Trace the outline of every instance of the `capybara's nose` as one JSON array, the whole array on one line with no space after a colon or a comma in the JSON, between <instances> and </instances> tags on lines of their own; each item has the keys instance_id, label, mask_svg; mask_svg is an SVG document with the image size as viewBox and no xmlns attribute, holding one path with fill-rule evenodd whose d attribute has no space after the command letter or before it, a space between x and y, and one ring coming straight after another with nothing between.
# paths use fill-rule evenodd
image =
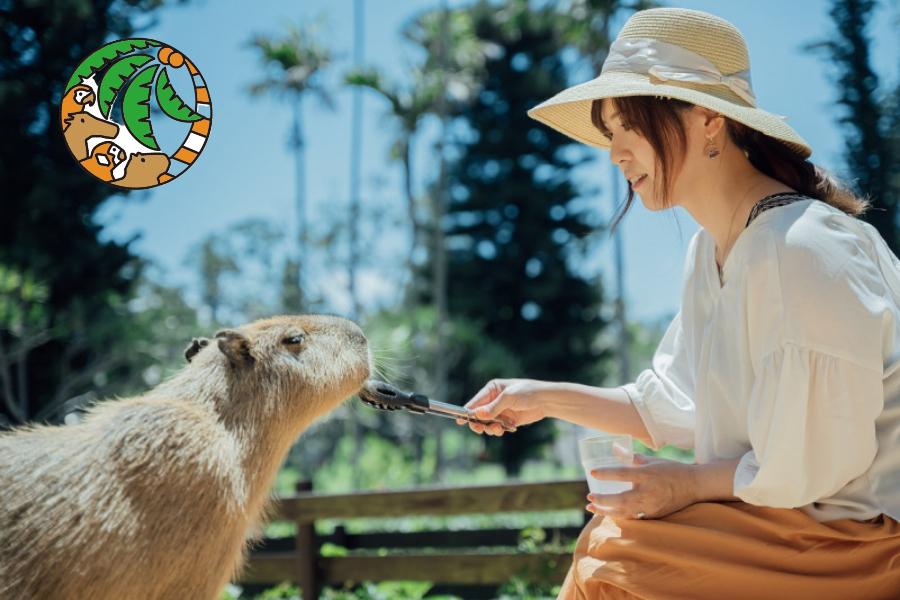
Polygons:
<instances>
[{"instance_id":1,"label":"capybara's nose","mask_svg":"<svg viewBox=\"0 0 900 600\"><path fill-rule=\"evenodd\" d=\"M349 320L345 320L345 331L351 342L364 346L367 345L367 339L361 328L354 322Z\"/></svg>"},{"instance_id":2,"label":"capybara's nose","mask_svg":"<svg viewBox=\"0 0 900 600\"><path fill-rule=\"evenodd\" d=\"M358 324L346 318L334 315L322 315L318 318L324 319L326 327L336 329L345 335L350 343L363 346L367 346L367 339L364 333Z\"/></svg>"}]
</instances>

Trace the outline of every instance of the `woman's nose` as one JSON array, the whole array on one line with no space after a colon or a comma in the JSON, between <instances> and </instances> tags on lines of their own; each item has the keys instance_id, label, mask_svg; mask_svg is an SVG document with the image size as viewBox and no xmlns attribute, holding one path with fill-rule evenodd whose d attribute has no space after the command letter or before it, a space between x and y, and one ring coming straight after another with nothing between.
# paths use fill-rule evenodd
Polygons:
<instances>
[{"instance_id":1,"label":"woman's nose","mask_svg":"<svg viewBox=\"0 0 900 600\"><path fill-rule=\"evenodd\" d=\"M614 138L611 142L610 151L610 160L614 165L618 166L623 159L628 155L628 150L624 146L622 142Z\"/></svg>"}]
</instances>

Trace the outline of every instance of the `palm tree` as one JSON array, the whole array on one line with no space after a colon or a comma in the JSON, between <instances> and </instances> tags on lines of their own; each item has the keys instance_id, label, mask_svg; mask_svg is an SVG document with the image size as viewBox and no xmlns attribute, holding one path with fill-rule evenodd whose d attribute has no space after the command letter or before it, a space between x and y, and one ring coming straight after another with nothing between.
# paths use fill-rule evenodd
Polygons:
<instances>
[{"instance_id":1,"label":"palm tree","mask_svg":"<svg viewBox=\"0 0 900 600\"><path fill-rule=\"evenodd\" d=\"M310 24L288 25L283 36L277 37L259 34L250 41L250 46L257 51L266 72L265 78L249 86L250 95L273 94L287 100L293 108L291 147L295 154L297 229L297 261L287 261L295 266L287 276L284 284L288 287L295 287L293 294L287 293L284 298L293 298L297 305L282 307L288 310L299 312L303 310L304 298L301 271L306 255L307 227L305 209L305 145L303 131L303 100L308 93L316 96L324 107L334 109L334 102L330 94L320 81L320 74L331 62L331 51L316 41L316 32L321 24L320 20Z\"/></svg>"},{"instance_id":2,"label":"palm tree","mask_svg":"<svg viewBox=\"0 0 900 600\"><path fill-rule=\"evenodd\" d=\"M439 92L435 82L422 77L421 71L415 70L412 84L404 89L401 85L386 82L379 71L372 69L351 71L346 77L346 82L351 85L369 88L387 101L390 106L390 115L397 121L399 130L391 149L391 157L400 161L403 171L404 189L411 235L411 240L407 257L407 271L409 278L403 304L410 310L415 310L416 296L413 288L414 280L414 258L422 237L422 225L417 214L415 195L413 189L414 175L411 149L422 118L433 111Z\"/></svg>"},{"instance_id":3,"label":"palm tree","mask_svg":"<svg viewBox=\"0 0 900 600\"><path fill-rule=\"evenodd\" d=\"M420 66L412 67L411 83L405 86L385 81L382 73L375 69L356 69L346 76L345 81L350 85L369 88L390 104L390 114L397 122L399 130L391 149L391 157L401 162L411 238L407 259L407 272L410 278L404 295L404 304L408 310L416 310L416 299L414 269L414 257L424 237L424 227L416 209L417 202L413 191L415 176L412 159L413 142L423 119L430 114L441 116L441 102L466 102L477 91L479 70L484 62L485 50L471 28L471 21L463 11L452 15L442 10L426 12L413 19L404 29L403 36L409 41L424 48L426 52L425 62ZM445 15L448 23L443 60L440 55L444 33L442 29Z\"/></svg>"}]
</instances>

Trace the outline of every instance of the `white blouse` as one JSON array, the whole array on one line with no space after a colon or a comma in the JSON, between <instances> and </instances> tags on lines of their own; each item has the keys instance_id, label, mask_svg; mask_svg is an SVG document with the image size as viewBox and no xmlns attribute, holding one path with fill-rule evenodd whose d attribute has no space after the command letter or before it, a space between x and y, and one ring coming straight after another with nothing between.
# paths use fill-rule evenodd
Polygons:
<instances>
[{"instance_id":1,"label":"white blouse","mask_svg":"<svg viewBox=\"0 0 900 600\"><path fill-rule=\"evenodd\" d=\"M694 449L697 464L741 457L733 482L733 495L753 505L801 509L819 522L845 518L866 520L884 513L900 521L900 262L873 226L819 200L807 198L761 212L739 235L723 265L724 285L720 285L715 258L715 240L702 228L691 238L685 260L682 305L663 336L649 367L623 388L641 416L656 449L667 444Z\"/></svg>"}]
</instances>

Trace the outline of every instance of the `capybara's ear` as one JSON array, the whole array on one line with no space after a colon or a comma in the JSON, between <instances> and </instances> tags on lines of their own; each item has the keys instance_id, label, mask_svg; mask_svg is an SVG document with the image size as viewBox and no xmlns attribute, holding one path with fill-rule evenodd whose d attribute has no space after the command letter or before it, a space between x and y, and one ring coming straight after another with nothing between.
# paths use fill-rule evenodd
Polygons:
<instances>
[{"instance_id":1,"label":"capybara's ear","mask_svg":"<svg viewBox=\"0 0 900 600\"><path fill-rule=\"evenodd\" d=\"M193 338L191 344L186 348L184 353L185 359L190 363L192 359L203 347L206 347L209 343L209 338Z\"/></svg>"},{"instance_id":2,"label":"capybara's ear","mask_svg":"<svg viewBox=\"0 0 900 600\"><path fill-rule=\"evenodd\" d=\"M256 361L250 351L250 341L242 334L235 330L222 330L215 333L215 337L218 338L218 344L219 348L228 359L232 366L237 367L246 367L251 365Z\"/></svg>"}]
</instances>

